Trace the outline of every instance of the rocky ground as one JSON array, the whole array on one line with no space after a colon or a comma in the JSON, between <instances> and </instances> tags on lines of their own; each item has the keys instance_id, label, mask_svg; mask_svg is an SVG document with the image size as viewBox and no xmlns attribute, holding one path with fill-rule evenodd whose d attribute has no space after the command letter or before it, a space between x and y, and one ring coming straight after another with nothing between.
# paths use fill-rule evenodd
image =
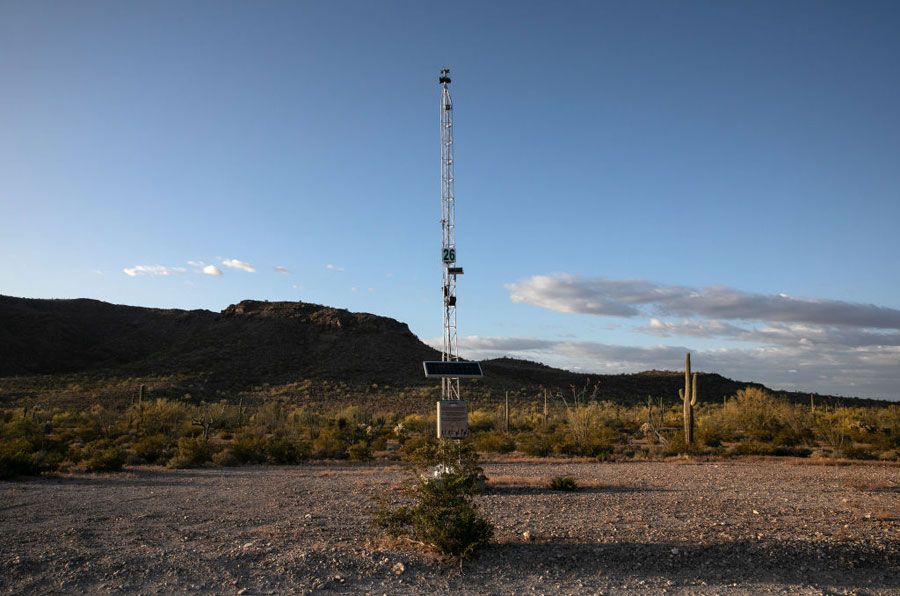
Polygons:
<instances>
[{"instance_id":1,"label":"rocky ground","mask_svg":"<svg viewBox=\"0 0 900 596\"><path fill-rule=\"evenodd\" d=\"M375 464L189 470L133 469L121 474L78 476L0 483L0 591L7 593L90 592L157 592L276 593L314 591L387 593L418 592L514 593L679 592L702 593L900 593L900 468L880 465L821 466L778 461L743 461L711 463L603 463L493 462L484 467L494 486L477 502L497 528L495 543L462 568L447 565L406 545L387 542L368 525L375 495L387 491L403 477L398 467ZM544 486L555 475L573 475L585 488L575 493L557 493Z\"/></svg>"}]
</instances>

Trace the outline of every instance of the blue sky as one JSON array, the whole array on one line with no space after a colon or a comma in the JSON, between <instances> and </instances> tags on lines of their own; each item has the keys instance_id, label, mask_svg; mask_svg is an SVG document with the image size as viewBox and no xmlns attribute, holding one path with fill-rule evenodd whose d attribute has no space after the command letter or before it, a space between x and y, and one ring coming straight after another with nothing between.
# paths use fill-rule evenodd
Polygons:
<instances>
[{"instance_id":1,"label":"blue sky","mask_svg":"<svg viewBox=\"0 0 900 596\"><path fill-rule=\"evenodd\" d=\"M459 316L463 347L474 357L509 354L582 370L610 372L679 367L683 350L693 350L699 368L784 388L900 398L900 234L900 76L900 5L894 2L226 2L7 2L0 4L0 254L0 294L34 297L88 297L135 305L219 310L240 299L301 300L395 316L425 340L440 336L438 71L450 67L455 108L458 254L466 273L460 284Z\"/></svg>"}]
</instances>

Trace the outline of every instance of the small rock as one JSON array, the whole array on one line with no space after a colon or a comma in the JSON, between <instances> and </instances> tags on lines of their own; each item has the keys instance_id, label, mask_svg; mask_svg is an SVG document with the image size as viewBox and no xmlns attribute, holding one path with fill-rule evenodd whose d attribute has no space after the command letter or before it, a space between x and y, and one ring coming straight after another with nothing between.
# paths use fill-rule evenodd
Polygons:
<instances>
[{"instance_id":1,"label":"small rock","mask_svg":"<svg viewBox=\"0 0 900 596\"><path fill-rule=\"evenodd\" d=\"M531 539L531 535L530 531L525 531L522 533L522 537L525 542L529 542Z\"/></svg>"},{"instance_id":2,"label":"small rock","mask_svg":"<svg viewBox=\"0 0 900 596\"><path fill-rule=\"evenodd\" d=\"M405 572L405 565L401 562L396 562L392 567L392 571L394 574L399 576Z\"/></svg>"}]
</instances>

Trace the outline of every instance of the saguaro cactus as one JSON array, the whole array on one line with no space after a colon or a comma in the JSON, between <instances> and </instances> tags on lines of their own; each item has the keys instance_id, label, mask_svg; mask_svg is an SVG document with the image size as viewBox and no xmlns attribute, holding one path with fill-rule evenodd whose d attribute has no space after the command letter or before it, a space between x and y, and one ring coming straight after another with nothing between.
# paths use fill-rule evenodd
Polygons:
<instances>
[{"instance_id":1,"label":"saguaro cactus","mask_svg":"<svg viewBox=\"0 0 900 596\"><path fill-rule=\"evenodd\" d=\"M689 446L693 446L694 432L694 424L693 407L697 401L697 373L691 374L691 366L690 353L686 353L685 364L685 384L683 389L679 389L679 396L682 400L683 404L683 412L685 443Z\"/></svg>"}]
</instances>

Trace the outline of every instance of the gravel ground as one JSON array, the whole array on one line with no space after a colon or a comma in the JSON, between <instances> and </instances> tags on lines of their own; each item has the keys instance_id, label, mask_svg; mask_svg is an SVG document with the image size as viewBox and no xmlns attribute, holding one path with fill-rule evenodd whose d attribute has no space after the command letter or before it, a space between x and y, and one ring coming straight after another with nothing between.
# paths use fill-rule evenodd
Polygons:
<instances>
[{"instance_id":1,"label":"gravel ground","mask_svg":"<svg viewBox=\"0 0 900 596\"><path fill-rule=\"evenodd\" d=\"M382 465L320 465L174 471L139 467L122 474L79 476L0 483L0 593L88 592L157 592L276 593L314 591L393 593L414 592L515 593L678 592L701 593L900 593L900 468L874 465L822 466L773 461L709 463L488 463L484 469L496 485L477 502L496 527L495 543L461 569L382 538L368 526L374 497L403 478L399 467ZM585 488L575 493L554 493L543 486L554 475L573 475Z\"/></svg>"}]
</instances>

